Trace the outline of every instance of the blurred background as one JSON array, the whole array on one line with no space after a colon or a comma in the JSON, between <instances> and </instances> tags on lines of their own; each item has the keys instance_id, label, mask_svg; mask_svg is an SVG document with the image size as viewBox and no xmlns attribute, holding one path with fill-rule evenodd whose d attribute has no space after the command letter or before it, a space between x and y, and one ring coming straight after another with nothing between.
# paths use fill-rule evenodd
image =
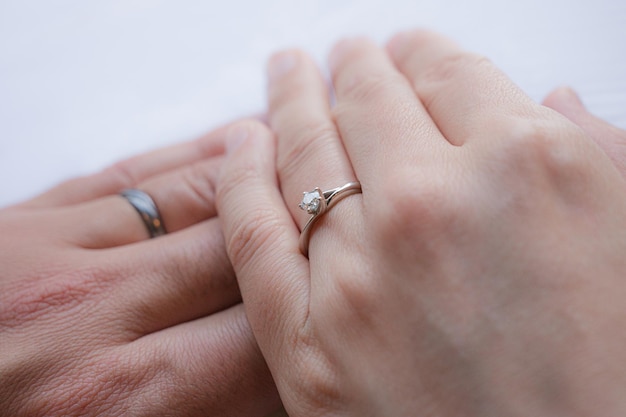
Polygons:
<instances>
[{"instance_id":1,"label":"blurred background","mask_svg":"<svg viewBox=\"0 0 626 417\"><path fill-rule=\"evenodd\" d=\"M489 56L533 98L539 101L554 87L568 84L578 91L586 105L599 116L626 129L626 2L622 0L575 1L571 0L324 0L313 1L283 0L203 0L0 0L0 206L17 202L72 176L90 173L131 154L194 137L230 119L263 111L265 96L264 64L269 54L280 48L298 46L308 51L322 64L334 40L349 35L367 35L381 43L399 30L424 26L445 33L467 48Z\"/></svg>"}]
</instances>

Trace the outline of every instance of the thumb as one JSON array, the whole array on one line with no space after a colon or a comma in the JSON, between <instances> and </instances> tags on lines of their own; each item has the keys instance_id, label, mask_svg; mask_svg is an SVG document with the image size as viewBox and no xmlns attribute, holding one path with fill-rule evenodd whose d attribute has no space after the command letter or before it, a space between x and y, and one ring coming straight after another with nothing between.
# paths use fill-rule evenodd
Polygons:
<instances>
[{"instance_id":1,"label":"thumb","mask_svg":"<svg viewBox=\"0 0 626 417\"><path fill-rule=\"evenodd\" d=\"M583 129L604 151L611 159L619 171L626 177L626 130L622 130L591 114L586 108L575 91L567 87L561 87L551 92L544 100L542 104L558 112Z\"/></svg>"}]
</instances>

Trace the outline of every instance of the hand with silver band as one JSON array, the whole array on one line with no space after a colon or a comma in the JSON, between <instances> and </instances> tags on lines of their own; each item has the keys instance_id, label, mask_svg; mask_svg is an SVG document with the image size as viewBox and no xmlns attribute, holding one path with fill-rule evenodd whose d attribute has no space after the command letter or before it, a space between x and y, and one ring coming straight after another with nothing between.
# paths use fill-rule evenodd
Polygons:
<instances>
[{"instance_id":1,"label":"hand with silver band","mask_svg":"<svg viewBox=\"0 0 626 417\"><path fill-rule=\"evenodd\" d=\"M243 121L219 129L195 141L175 145L124 161L95 175L71 180L32 200L0 211L0 415L15 417L108 416L112 415L197 416L215 415L265 417L281 405L271 377L247 323L234 274L225 251L220 223L216 216L215 187L223 156L224 137L254 122Z\"/></svg>"},{"instance_id":2,"label":"hand with silver band","mask_svg":"<svg viewBox=\"0 0 626 417\"><path fill-rule=\"evenodd\" d=\"M340 42L330 55L330 67L336 102L331 108L327 86L315 64L301 51L286 51L271 58L269 66L269 120L273 133L258 124L233 143L219 182L218 209L224 228L227 249L237 275L249 321L290 416L481 416L626 415L626 336L624 332L626 288L626 183L624 179L626 134L589 116L567 90L557 90L542 106L532 101L488 60L464 51L450 41L432 33L416 32L397 35L384 50L363 38ZM315 207L329 202L325 191L341 190L342 184L358 184L360 192L347 196L330 209Z\"/></svg>"}]
</instances>

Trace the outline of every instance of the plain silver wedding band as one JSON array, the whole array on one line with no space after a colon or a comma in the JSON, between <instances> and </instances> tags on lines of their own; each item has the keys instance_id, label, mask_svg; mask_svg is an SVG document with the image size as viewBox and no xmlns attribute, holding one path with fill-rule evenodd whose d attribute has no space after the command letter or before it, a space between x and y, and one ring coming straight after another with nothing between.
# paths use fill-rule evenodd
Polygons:
<instances>
[{"instance_id":1,"label":"plain silver wedding band","mask_svg":"<svg viewBox=\"0 0 626 417\"><path fill-rule=\"evenodd\" d=\"M120 195L128 201L139 214L149 234L150 238L154 238L166 234L166 230L158 208L152 198L146 193L138 189L126 189L120 192Z\"/></svg>"}]
</instances>

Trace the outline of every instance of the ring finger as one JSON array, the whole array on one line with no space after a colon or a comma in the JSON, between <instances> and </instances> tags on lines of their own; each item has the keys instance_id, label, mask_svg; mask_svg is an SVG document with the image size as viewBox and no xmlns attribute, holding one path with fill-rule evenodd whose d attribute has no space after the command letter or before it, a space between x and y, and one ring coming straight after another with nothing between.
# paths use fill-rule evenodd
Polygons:
<instances>
[{"instance_id":1,"label":"ring finger","mask_svg":"<svg viewBox=\"0 0 626 417\"><path fill-rule=\"evenodd\" d=\"M136 187L151 196L160 213L160 219L168 232L175 232L216 215L215 206L215 185L220 166L221 157L214 157L185 167L152 177L140 183ZM129 202L119 195L112 195L66 208L61 213L63 220L58 224L67 231L78 222L89 228L87 233L83 230L75 236L70 237L71 242L81 247L90 248L104 248L123 245L147 239L151 236L142 218Z\"/></svg>"},{"instance_id":2,"label":"ring finger","mask_svg":"<svg viewBox=\"0 0 626 417\"><path fill-rule=\"evenodd\" d=\"M228 124L212 131L198 139L155 150L120 161L98 173L69 180L38 196L19 205L23 207L34 208L45 208L67 206L89 201L118 192L121 188L128 188L149 178L206 159L223 154L224 146L223 137L232 124Z\"/></svg>"},{"instance_id":3,"label":"ring finger","mask_svg":"<svg viewBox=\"0 0 626 417\"><path fill-rule=\"evenodd\" d=\"M310 191L318 187L322 190L334 188L355 180L352 167L344 149L331 115L328 88L315 64L306 54L296 50L282 52L273 56L269 61L268 70L269 83L268 88L270 125L278 138L278 148L277 163L279 178L285 202L298 226L302 228L309 215L297 207L304 191ZM332 221L332 216L341 211L332 210L316 223L316 236L321 235L325 223Z\"/></svg>"}]
</instances>

